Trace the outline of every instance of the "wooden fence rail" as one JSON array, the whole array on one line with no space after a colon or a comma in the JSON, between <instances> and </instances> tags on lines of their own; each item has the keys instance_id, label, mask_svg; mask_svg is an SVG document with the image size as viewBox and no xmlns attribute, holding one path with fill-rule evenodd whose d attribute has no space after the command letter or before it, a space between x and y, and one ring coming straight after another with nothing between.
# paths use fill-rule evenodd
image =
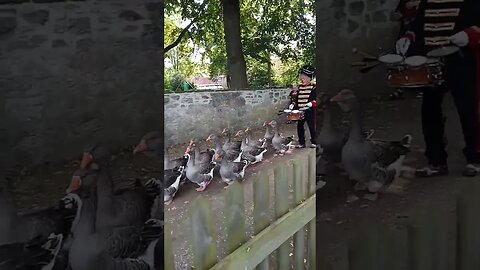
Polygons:
<instances>
[{"instance_id":1,"label":"wooden fence rail","mask_svg":"<svg viewBox=\"0 0 480 270\"><path fill-rule=\"evenodd\" d=\"M231 185L225 193L225 217L228 255L217 261L217 246L216 239L217 233L211 204L206 197L200 196L196 199L190 209L191 241L193 256L193 267L200 270L207 269L217 270L284 269L316 269L315 212L316 214L315 150L309 150L306 156L295 155L295 159L286 164L282 164L270 171L263 171L241 184L237 183ZM253 237L248 240L244 195L247 184L253 184ZM175 269L170 228L167 217L165 244L165 269L170 270ZM293 241L293 256L291 256L291 245ZM270 201L272 189L274 201ZM270 176L273 172L273 181L270 181Z\"/></svg>"}]
</instances>

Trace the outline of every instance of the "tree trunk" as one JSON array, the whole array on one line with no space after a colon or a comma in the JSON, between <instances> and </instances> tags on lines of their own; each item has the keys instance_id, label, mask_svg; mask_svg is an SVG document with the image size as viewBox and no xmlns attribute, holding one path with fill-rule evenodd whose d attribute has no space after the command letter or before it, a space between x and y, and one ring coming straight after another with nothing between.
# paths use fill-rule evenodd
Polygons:
<instances>
[{"instance_id":1,"label":"tree trunk","mask_svg":"<svg viewBox=\"0 0 480 270\"><path fill-rule=\"evenodd\" d=\"M231 89L244 89L248 88L246 69L246 63L243 52L241 40L240 17L240 4L239 0L222 0L223 4L223 17L225 37L227 56L228 69L231 76Z\"/></svg>"}]
</instances>

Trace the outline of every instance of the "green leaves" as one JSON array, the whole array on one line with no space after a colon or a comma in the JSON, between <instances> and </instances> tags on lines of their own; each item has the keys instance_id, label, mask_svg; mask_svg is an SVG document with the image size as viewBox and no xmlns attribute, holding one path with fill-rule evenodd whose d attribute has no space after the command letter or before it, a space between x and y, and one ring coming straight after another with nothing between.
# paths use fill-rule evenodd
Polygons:
<instances>
[{"instance_id":1,"label":"green leaves","mask_svg":"<svg viewBox=\"0 0 480 270\"><path fill-rule=\"evenodd\" d=\"M271 81L277 84L295 83L298 79L298 68L304 64L314 64L315 32L314 0L267 0L263 1L251 0L241 0L241 23L242 45L247 64L247 70L249 81L252 86L262 85ZM221 0L199 0L193 1L165 0L165 45L171 44L183 29L178 28L174 31L172 26L167 24L167 19L175 15L180 17L187 22L194 21L187 34L179 45L188 47L194 44L198 48L204 48L205 52L202 56L211 60L206 71L212 76L223 74L227 71L227 58L225 46ZM276 66L268 63L274 57L279 58L287 67L282 70L277 70ZM189 61L185 54L181 61ZM187 53L187 49L183 47L182 52ZM279 76L285 72L287 72L287 76Z\"/></svg>"}]
</instances>

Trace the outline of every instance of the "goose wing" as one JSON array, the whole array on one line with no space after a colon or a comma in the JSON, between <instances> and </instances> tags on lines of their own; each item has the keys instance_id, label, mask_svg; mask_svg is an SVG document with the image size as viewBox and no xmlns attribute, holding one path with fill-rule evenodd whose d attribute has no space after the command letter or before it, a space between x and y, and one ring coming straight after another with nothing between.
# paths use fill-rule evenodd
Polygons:
<instances>
[{"instance_id":1,"label":"goose wing","mask_svg":"<svg viewBox=\"0 0 480 270\"><path fill-rule=\"evenodd\" d=\"M135 226L119 227L112 229L104 234L106 246L105 249L110 256L114 258L136 258L144 253L150 243L159 238L163 233L163 229L161 226L159 221L155 220L149 220L142 227Z\"/></svg>"}]
</instances>

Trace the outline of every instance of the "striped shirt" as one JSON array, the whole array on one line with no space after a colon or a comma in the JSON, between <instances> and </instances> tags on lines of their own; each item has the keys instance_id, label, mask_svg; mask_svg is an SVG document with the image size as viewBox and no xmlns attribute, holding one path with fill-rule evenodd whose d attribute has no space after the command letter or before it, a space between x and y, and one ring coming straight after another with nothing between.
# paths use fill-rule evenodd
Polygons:
<instances>
[{"instance_id":1,"label":"striped shirt","mask_svg":"<svg viewBox=\"0 0 480 270\"><path fill-rule=\"evenodd\" d=\"M422 0L420 4L416 18L411 24L410 33L413 34L417 47L417 53L423 54L433 49L443 46L447 46L451 45L449 37L469 27L480 24L480 5L478 0Z\"/></svg>"},{"instance_id":2,"label":"striped shirt","mask_svg":"<svg viewBox=\"0 0 480 270\"><path fill-rule=\"evenodd\" d=\"M316 97L316 85L312 84L308 85L299 85L298 87L298 91L294 101L295 105L295 107L300 108L307 106L307 102L308 104L310 102L315 103Z\"/></svg>"}]
</instances>

